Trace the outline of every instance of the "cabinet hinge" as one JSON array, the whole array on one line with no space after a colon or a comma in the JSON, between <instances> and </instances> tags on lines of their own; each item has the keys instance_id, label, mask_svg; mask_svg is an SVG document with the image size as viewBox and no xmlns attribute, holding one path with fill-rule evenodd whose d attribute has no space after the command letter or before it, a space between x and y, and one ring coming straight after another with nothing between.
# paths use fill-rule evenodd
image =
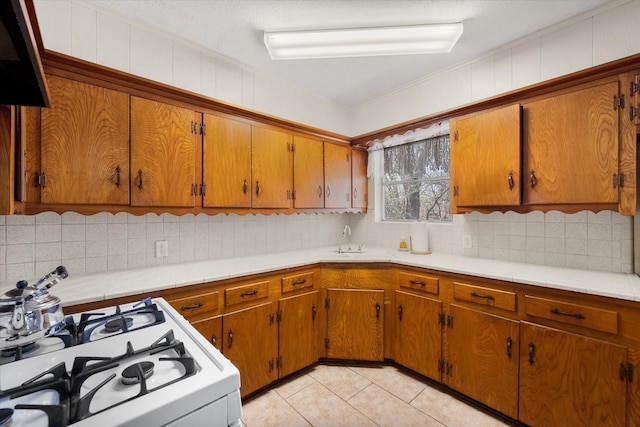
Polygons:
<instances>
[{"instance_id":1,"label":"cabinet hinge","mask_svg":"<svg viewBox=\"0 0 640 427\"><path fill-rule=\"evenodd\" d=\"M459 135L457 129L455 132L454 130L453 138L454 142L458 142L459 138Z\"/></svg>"},{"instance_id":2,"label":"cabinet hinge","mask_svg":"<svg viewBox=\"0 0 640 427\"><path fill-rule=\"evenodd\" d=\"M282 320L282 311L280 310L276 312L276 321L280 323Z\"/></svg>"},{"instance_id":3,"label":"cabinet hinge","mask_svg":"<svg viewBox=\"0 0 640 427\"><path fill-rule=\"evenodd\" d=\"M191 189L191 195L196 196L198 191L198 186L196 184L192 184Z\"/></svg>"},{"instance_id":4,"label":"cabinet hinge","mask_svg":"<svg viewBox=\"0 0 640 427\"><path fill-rule=\"evenodd\" d=\"M443 326L445 325L445 314L443 313L439 313L438 316L438 325Z\"/></svg>"},{"instance_id":5,"label":"cabinet hinge","mask_svg":"<svg viewBox=\"0 0 640 427\"><path fill-rule=\"evenodd\" d=\"M295 200L296 200L296 190L293 190L292 193L292 199Z\"/></svg>"},{"instance_id":6,"label":"cabinet hinge","mask_svg":"<svg viewBox=\"0 0 640 427\"><path fill-rule=\"evenodd\" d=\"M276 360L276 367L277 369L281 369L282 367L282 357L280 356L278 356Z\"/></svg>"},{"instance_id":7,"label":"cabinet hinge","mask_svg":"<svg viewBox=\"0 0 640 427\"><path fill-rule=\"evenodd\" d=\"M329 348L330 343L329 338L325 338L325 340L324 344L325 350L328 350Z\"/></svg>"},{"instance_id":8,"label":"cabinet hinge","mask_svg":"<svg viewBox=\"0 0 640 427\"><path fill-rule=\"evenodd\" d=\"M292 142L291 147L291 152L295 152L296 147L294 142L293 144Z\"/></svg>"},{"instance_id":9,"label":"cabinet hinge","mask_svg":"<svg viewBox=\"0 0 640 427\"><path fill-rule=\"evenodd\" d=\"M457 197L458 196L458 192L459 192L458 186L454 186L453 189L453 193L454 197Z\"/></svg>"},{"instance_id":10,"label":"cabinet hinge","mask_svg":"<svg viewBox=\"0 0 640 427\"><path fill-rule=\"evenodd\" d=\"M632 364L627 364L621 363L620 365L619 372L620 380L623 381L627 380L630 384L633 380L633 373L634 369Z\"/></svg>"},{"instance_id":11,"label":"cabinet hinge","mask_svg":"<svg viewBox=\"0 0 640 427\"><path fill-rule=\"evenodd\" d=\"M623 188L624 186L624 174L622 173L618 174L613 174L613 187L614 189L620 187L618 188Z\"/></svg>"},{"instance_id":12,"label":"cabinet hinge","mask_svg":"<svg viewBox=\"0 0 640 427\"><path fill-rule=\"evenodd\" d=\"M632 81L631 83L630 81L630 96L631 96L635 95L638 91L638 84Z\"/></svg>"},{"instance_id":13,"label":"cabinet hinge","mask_svg":"<svg viewBox=\"0 0 640 427\"><path fill-rule=\"evenodd\" d=\"M328 309L330 308L330 299L331 298L327 297L325 299L325 308Z\"/></svg>"},{"instance_id":14,"label":"cabinet hinge","mask_svg":"<svg viewBox=\"0 0 640 427\"><path fill-rule=\"evenodd\" d=\"M630 106L629 111L629 117L630 121L634 121L638 114L638 109L632 106Z\"/></svg>"},{"instance_id":15,"label":"cabinet hinge","mask_svg":"<svg viewBox=\"0 0 640 427\"><path fill-rule=\"evenodd\" d=\"M446 364L445 372L447 376L451 376L452 374L452 370L453 366L451 364L447 363Z\"/></svg>"},{"instance_id":16,"label":"cabinet hinge","mask_svg":"<svg viewBox=\"0 0 640 427\"><path fill-rule=\"evenodd\" d=\"M34 182L34 186L37 187L45 188L46 186L46 176L45 172L40 173L36 172L35 171Z\"/></svg>"},{"instance_id":17,"label":"cabinet hinge","mask_svg":"<svg viewBox=\"0 0 640 427\"><path fill-rule=\"evenodd\" d=\"M206 124L202 123L201 125L200 123L200 133L202 136L206 136Z\"/></svg>"},{"instance_id":18,"label":"cabinet hinge","mask_svg":"<svg viewBox=\"0 0 640 427\"><path fill-rule=\"evenodd\" d=\"M272 372L275 368L275 362L273 358L269 360L268 365L269 372Z\"/></svg>"},{"instance_id":19,"label":"cabinet hinge","mask_svg":"<svg viewBox=\"0 0 640 427\"><path fill-rule=\"evenodd\" d=\"M444 373L444 360L440 359L438 361L438 372Z\"/></svg>"},{"instance_id":20,"label":"cabinet hinge","mask_svg":"<svg viewBox=\"0 0 640 427\"><path fill-rule=\"evenodd\" d=\"M270 313L269 318L269 324L271 325L275 323L275 313Z\"/></svg>"},{"instance_id":21,"label":"cabinet hinge","mask_svg":"<svg viewBox=\"0 0 640 427\"><path fill-rule=\"evenodd\" d=\"M619 96L615 96L614 94L613 101L613 109L616 110L619 108L622 109L624 109L625 102L624 101L624 94L623 94Z\"/></svg>"},{"instance_id":22,"label":"cabinet hinge","mask_svg":"<svg viewBox=\"0 0 640 427\"><path fill-rule=\"evenodd\" d=\"M206 196L206 184L202 184L201 186L200 184L200 195L205 196Z\"/></svg>"},{"instance_id":23,"label":"cabinet hinge","mask_svg":"<svg viewBox=\"0 0 640 427\"><path fill-rule=\"evenodd\" d=\"M449 327L452 328L453 326L453 317L449 315L448 317L447 315L447 320L446 324L448 328Z\"/></svg>"}]
</instances>

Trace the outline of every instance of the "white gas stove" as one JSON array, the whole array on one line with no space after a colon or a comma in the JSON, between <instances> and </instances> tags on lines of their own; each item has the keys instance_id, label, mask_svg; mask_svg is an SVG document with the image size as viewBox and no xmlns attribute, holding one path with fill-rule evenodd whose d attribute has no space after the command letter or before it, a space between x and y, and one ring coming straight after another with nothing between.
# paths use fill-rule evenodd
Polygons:
<instances>
[{"instance_id":1,"label":"white gas stove","mask_svg":"<svg viewBox=\"0 0 640 427\"><path fill-rule=\"evenodd\" d=\"M0 427L39 426L172 426L240 426L241 409L239 371L164 300L160 298L138 303L102 309L97 313L70 316L67 321L68 327L54 336L44 338L26 347L2 352L0 356Z\"/></svg>"}]
</instances>

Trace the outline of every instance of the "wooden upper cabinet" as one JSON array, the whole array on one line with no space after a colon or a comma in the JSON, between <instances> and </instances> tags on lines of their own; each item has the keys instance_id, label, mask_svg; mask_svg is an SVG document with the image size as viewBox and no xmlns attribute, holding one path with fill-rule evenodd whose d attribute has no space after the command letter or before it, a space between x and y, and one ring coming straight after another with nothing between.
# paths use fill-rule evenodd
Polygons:
<instances>
[{"instance_id":1,"label":"wooden upper cabinet","mask_svg":"<svg viewBox=\"0 0 640 427\"><path fill-rule=\"evenodd\" d=\"M51 108L41 109L41 172L44 176L44 185L41 185L41 202L56 204L97 204L126 205L129 201L129 94L53 76L48 76Z\"/></svg>"},{"instance_id":2,"label":"wooden upper cabinet","mask_svg":"<svg viewBox=\"0 0 640 427\"><path fill-rule=\"evenodd\" d=\"M295 208L324 208L324 194L323 145L322 141L298 136L294 136L294 144L295 148L294 153L294 189L295 193L294 204Z\"/></svg>"},{"instance_id":3,"label":"wooden upper cabinet","mask_svg":"<svg viewBox=\"0 0 640 427\"><path fill-rule=\"evenodd\" d=\"M451 120L450 125L451 156L450 161L451 187L451 211L456 214L458 206L472 207L477 206L518 206L521 200L520 188L521 118L521 105L510 106L463 118Z\"/></svg>"},{"instance_id":4,"label":"wooden upper cabinet","mask_svg":"<svg viewBox=\"0 0 640 427\"><path fill-rule=\"evenodd\" d=\"M200 150L200 114L191 110L133 96L131 102L131 206L195 207L200 179L196 179L196 160L197 150Z\"/></svg>"},{"instance_id":5,"label":"wooden upper cabinet","mask_svg":"<svg viewBox=\"0 0 640 427\"><path fill-rule=\"evenodd\" d=\"M524 204L575 204L618 203L618 185L614 184L614 177L618 175L619 157L619 113L613 102L619 93L619 81L614 81L524 104L524 159L523 164Z\"/></svg>"},{"instance_id":6,"label":"wooden upper cabinet","mask_svg":"<svg viewBox=\"0 0 640 427\"><path fill-rule=\"evenodd\" d=\"M368 184L367 177L368 151L352 150L352 207L358 209L362 209L366 210L368 206Z\"/></svg>"},{"instance_id":7,"label":"wooden upper cabinet","mask_svg":"<svg viewBox=\"0 0 640 427\"><path fill-rule=\"evenodd\" d=\"M253 126L252 131L251 161L252 167L252 208L287 208L291 206L293 175L293 162L291 149L292 135L282 131Z\"/></svg>"},{"instance_id":8,"label":"wooden upper cabinet","mask_svg":"<svg viewBox=\"0 0 640 427\"><path fill-rule=\"evenodd\" d=\"M251 125L246 123L204 113L203 120L205 127L203 138L203 207L228 207L249 208L251 204Z\"/></svg>"},{"instance_id":9,"label":"wooden upper cabinet","mask_svg":"<svg viewBox=\"0 0 640 427\"><path fill-rule=\"evenodd\" d=\"M340 209L351 208L351 148L347 145L341 145L324 142L324 165L325 187L325 208L338 208Z\"/></svg>"}]
</instances>

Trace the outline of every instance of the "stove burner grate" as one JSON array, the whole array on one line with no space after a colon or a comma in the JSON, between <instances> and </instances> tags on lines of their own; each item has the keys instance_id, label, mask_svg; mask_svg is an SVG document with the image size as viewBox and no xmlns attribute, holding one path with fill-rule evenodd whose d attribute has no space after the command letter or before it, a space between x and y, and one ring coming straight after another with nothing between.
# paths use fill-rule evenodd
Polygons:
<instances>
[{"instance_id":1,"label":"stove burner grate","mask_svg":"<svg viewBox=\"0 0 640 427\"><path fill-rule=\"evenodd\" d=\"M11 425L12 417L14 413L14 410L9 408L0 408L0 427L7 427Z\"/></svg>"},{"instance_id":2,"label":"stove burner grate","mask_svg":"<svg viewBox=\"0 0 640 427\"><path fill-rule=\"evenodd\" d=\"M20 360L23 354L27 354L31 352L36 349L36 341L25 345L7 349L3 349L0 353L0 357L11 357L16 356L14 360ZM2 427L2 424L0 424L0 427Z\"/></svg>"},{"instance_id":3,"label":"stove burner grate","mask_svg":"<svg viewBox=\"0 0 640 427\"><path fill-rule=\"evenodd\" d=\"M142 362L131 365L124 369L122 373L122 383L126 385L131 385L140 383L141 378L147 379L153 375L154 363L149 361L142 361Z\"/></svg>"}]
</instances>

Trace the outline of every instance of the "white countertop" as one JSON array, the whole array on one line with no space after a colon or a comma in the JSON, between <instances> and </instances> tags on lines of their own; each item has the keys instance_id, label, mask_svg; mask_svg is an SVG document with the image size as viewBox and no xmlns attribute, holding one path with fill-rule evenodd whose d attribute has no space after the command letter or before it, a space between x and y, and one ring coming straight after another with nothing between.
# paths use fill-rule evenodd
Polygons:
<instances>
[{"instance_id":1,"label":"white countertop","mask_svg":"<svg viewBox=\"0 0 640 427\"><path fill-rule=\"evenodd\" d=\"M69 277L57 285L52 291L66 305L70 305L103 300L118 297L243 276L308 265L321 262L389 262L400 265L428 268L436 270L501 280L635 301L640 301L640 278L634 274L611 273L525 264L436 253L425 255L416 255L401 251L367 247L362 254L337 254L334 248L323 248L245 257L222 259L190 263L81 275L76 276L69 270ZM10 287L6 286L0 289L0 294L6 292Z\"/></svg>"}]
</instances>

